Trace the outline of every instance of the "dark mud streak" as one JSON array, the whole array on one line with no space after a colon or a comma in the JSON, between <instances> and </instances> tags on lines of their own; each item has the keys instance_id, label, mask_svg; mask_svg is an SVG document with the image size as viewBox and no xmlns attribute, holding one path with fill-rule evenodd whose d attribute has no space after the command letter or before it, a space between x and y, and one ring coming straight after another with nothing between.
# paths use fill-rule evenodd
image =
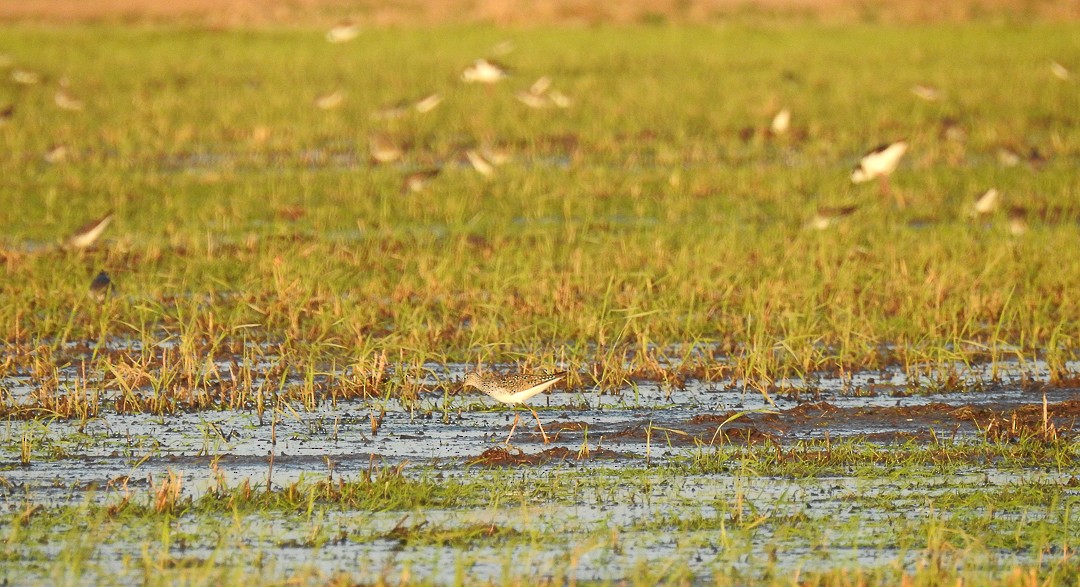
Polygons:
<instances>
[{"instance_id":1,"label":"dark mud streak","mask_svg":"<svg viewBox=\"0 0 1080 587\"><path fill-rule=\"evenodd\" d=\"M856 439L888 444L914 441L931 442L942 436L988 434L995 439L1015 440L1025 436L1041 436L1051 429L1053 438L1066 439L1075 437L1075 427L1080 417L1080 398L1047 405L1044 424L1042 404L1023 405L989 404L984 405L935 403L902 407L839 407L827 402L810 403L773 413L748 413L728 412L669 418L658 417L609 423L591 427L581 421L548 423L549 431L554 430L562 442L584 442L586 431L589 439L598 438L600 445L628 446L649 443L656 447L667 446L755 445L763 443L786 444L827 434L832 439ZM517 438L518 443L539 443L539 434L525 434ZM515 464L543 464L553 459L516 459ZM496 458L486 452L479 459Z\"/></svg>"},{"instance_id":2,"label":"dark mud streak","mask_svg":"<svg viewBox=\"0 0 1080 587\"><path fill-rule=\"evenodd\" d=\"M497 467L521 465L537 465L575 461L584 461L602 459L616 460L622 458L633 458L632 455L626 455L604 448L573 451L564 447L558 447L550 448L538 453L531 454L505 447L491 447L470 461L469 465L480 465L492 467Z\"/></svg>"}]
</instances>

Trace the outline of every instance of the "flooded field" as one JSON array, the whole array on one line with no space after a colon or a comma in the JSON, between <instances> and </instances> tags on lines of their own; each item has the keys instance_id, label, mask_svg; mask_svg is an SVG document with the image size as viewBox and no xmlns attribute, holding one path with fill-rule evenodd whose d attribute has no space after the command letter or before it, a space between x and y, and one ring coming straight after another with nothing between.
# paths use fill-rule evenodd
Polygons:
<instances>
[{"instance_id":1,"label":"flooded field","mask_svg":"<svg viewBox=\"0 0 1080 587\"><path fill-rule=\"evenodd\" d=\"M220 410L162 415L112 413L80 421L41 418L8 420L2 429L4 511L12 519L4 578L15 583L89 580L141 584L153 568L198 581L244 576L301 578L302 582L332 581L342 573L360 583L424 581L442 585L464 582L737 582L850 569L912 574L929 565L958 565L988 579L999 568L1071 569L1080 522L1073 510L1080 501L1075 442L1056 443L1073 437L1080 412L1077 390L1046 387L1044 365L998 365L998 383L953 391L911 394L905 376L887 371L794 383L769 404L757 393L691 381L678 390L644 382L615 393L555 390L532 401L552 441L545 445L527 411L509 446L503 443L514 412L480 395L430 392L412 400L348 400L310 410ZM1009 529L1001 541L950 534L969 524ZM468 366L430 369L432 380L459 381ZM974 381L988 378L988 368L968 371ZM34 523L45 512L59 512L48 524Z\"/></svg>"},{"instance_id":2,"label":"flooded field","mask_svg":"<svg viewBox=\"0 0 1080 587\"><path fill-rule=\"evenodd\" d=\"M505 29L487 24L371 29L346 21L326 30L157 24L0 25L0 585L479 585L1079 585L1080 412L1080 210L1075 170L1080 159L1080 38L1068 23L984 19L907 28L869 20L843 26L745 16L713 23ZM515 407L506 379L491 397L463 385L471 371L532 374L566 371L555 386Z\"/></svg>"}]
</instances>

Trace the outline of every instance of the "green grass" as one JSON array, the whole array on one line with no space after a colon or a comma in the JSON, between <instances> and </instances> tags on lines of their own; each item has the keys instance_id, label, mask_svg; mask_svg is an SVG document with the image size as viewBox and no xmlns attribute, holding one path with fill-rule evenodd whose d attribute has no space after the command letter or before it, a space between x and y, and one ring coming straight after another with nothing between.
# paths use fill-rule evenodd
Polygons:
<instances>
[{"instance_id":1,"label":"green grass","mask_svg":"<svg viewBox=\"0 0 1080 587\"><path fill-rule=\"evenodd\" d=\"M6 278L0 286L0 333L8 350L0 375L33 372L36 386L55 387L60 365L76 369L86 389L153 389L170 395L142 409L199 408L257 395L250 364L265 360L305 398L413 392L403 381L377 377L382 356L401 373L419 373L424 362L517 362L529 366L571 365L571 385L618 389L628 379L743 379L764 391L782 377L895 365L934 375L947 363L1047 359L1055 378L1068 378L1065 362L1075 358L1078 306L1067 302L1080 281L1074 256L1080 212L1073 171L1078 153L1077 86L1049 74L1049 59L1080 64L1080 47L1070 26L935 26L918 29L807 26L503 31L484 28L368 32L352 44L331 46L314 33L95 28L9 28L5 47L19 66L43 72L42 86L2 85L0 102L16 103L16 118L0 131L0 197ZM897 211L870 186L851 186L846 171L864 149L904 136L913 148L892 182L913 204ZM515 39L515 78L489 92L456 81L461 67L503 38ZM55 241L106 208L118 210L103 247L82 256L26 247ZM1010 237L1002 211L983 223L965 217L971 198L993 185L1029 211L1030 232ZM530 111L511 95L544 73L575 101L569 110ZM456 162L463 147L500 144L515 157L489 181ZM386 122L369 118L382 105L435 91L447 98L433 113ZM404 166L370 167L366 138L383 132L410 146ZM824 234L801 228L817 205L860 204L856 215ZM403 169L448 164L425 194L402 196L398 190ZM795 137L742 139L741 128L763 129L780 106L794 111ZM1049 160L1041 170L997 165L996 152L1007 147L1023 154L1034 147ZM99 306L84 291L100 268L112 273L118 293ZM50 100L61 76L87 105L84 113L61 111ZM342 108L327 113L313 107L314 96L338 87L348 94ZM667 364L673 343L703 344L706 357ZM941 103L924 103L908 91L916 83L934 84L947 94ZM55 142L70 146L71 161L49 166L40 157ZM940 136L943 119L957 119L968 135L961 143ZM178 388L219 388L219 399L172 397ZM209 363L244 355L232 374ZM66 406L44 406L70 416Z\"/></svg>"}]
</instances>

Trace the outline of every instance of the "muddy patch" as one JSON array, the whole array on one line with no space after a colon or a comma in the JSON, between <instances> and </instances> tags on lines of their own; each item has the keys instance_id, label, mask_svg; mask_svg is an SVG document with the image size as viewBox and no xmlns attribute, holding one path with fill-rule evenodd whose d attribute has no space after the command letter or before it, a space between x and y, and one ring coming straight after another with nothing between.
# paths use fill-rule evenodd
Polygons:
<instances>
[{"instance_id":1,"label":"muddy patch","mask_svg":"<svg viewBox=\"0 0 1080 587\"><path fill-rule=\"evenodd\" d=\"M613 460L632 457L632 455L624 455L608 449L598 448L590 449L586 447L576 451L563 447L556 447L547 449L534 453L527 453L519 449L514 449L503 447L494 447L486 450L476 457L467 462L471 465L498 466L529 465L538 465L556 463L579 462L602 459Z\"/></svg>"}]
</instances>

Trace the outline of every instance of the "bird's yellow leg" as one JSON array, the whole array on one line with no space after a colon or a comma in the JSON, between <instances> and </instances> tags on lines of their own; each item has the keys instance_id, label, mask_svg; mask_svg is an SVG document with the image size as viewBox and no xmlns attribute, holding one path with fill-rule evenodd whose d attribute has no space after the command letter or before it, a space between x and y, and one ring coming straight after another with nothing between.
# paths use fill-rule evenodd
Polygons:
<instances>
[{"instance_id":1,"label":"bird's yellow leg","mask_svg":"<svg viewBox=\"0 0 1080 587\"><path fill-rule=\"evenodd\" d=\"M549 444L550 441L543 428L540 420L536 411L534 410L530 410L536 419L538 427L541 432L544 444Z\"/></svg>"},{"instance_id":2,"label":"bird's yellow leg","mask_svg":"<svg viewBox=\"0 0 1080 587\"><path fill-rule=\"evenodd\" d=\"M519 421L520 415L516 410L515 413L515 419L507 438L505 442L506 446L510 444L510 440L517 426Z\"/></svg>"}]
</instances>

